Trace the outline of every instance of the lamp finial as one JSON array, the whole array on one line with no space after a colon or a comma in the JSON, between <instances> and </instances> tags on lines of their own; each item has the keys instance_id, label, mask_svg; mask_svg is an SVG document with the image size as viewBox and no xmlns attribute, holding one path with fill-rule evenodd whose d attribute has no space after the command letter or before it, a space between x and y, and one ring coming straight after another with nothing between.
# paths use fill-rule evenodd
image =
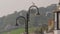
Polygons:
<instances>
[{"instance_id":1,"label":"lamp finial","mask_svg":"<svg viewBox=\"0 0 60 34\"><path fill-rule=\"evenodd\" d=\"M36 3L32 2L33 5L36 5L34 4Z\"/></svg>"}]
</instances>

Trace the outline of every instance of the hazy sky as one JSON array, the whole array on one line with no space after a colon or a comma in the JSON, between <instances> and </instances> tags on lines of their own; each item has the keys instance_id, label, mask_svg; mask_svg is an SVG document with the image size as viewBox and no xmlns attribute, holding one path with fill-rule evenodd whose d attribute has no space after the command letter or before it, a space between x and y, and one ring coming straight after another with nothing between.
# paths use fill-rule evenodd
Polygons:
<instances>
[{"instance_id":1,"label":"hazy sky","mask_svg":"<svg viewBox=\"0 0 60 34\"><path fill-rule=\"evenodd\" d=\"M58 0L0 0L0 17L6 15L13 13L15 11L19 11L23 9L28 9L30 5L31 7L32 3L33 2L39 7L45 7L52 4L56 4L60 1Z\"/></svg>"}]
</instances>

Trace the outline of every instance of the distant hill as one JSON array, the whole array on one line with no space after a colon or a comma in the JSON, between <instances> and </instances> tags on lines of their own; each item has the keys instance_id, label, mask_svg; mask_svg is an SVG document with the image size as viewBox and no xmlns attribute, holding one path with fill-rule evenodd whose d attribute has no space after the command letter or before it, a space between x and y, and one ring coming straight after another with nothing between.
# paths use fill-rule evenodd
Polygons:
<instances>
[{"instance_id":1,"label":"distant hill","mask_svg":"<svg viewBox=\"0 0 60 34\"><path fill-rule=\"evenodd\" d=\"M51 19L53 15L52 10L54 10L55 9L57 5L55 4L53 4L49 6L45 8L46 7L39 7L39 11L40 15L39 16L35 15L34 16L35 12L34 10L36 9L30 11L34 11L32 12L31 12L30 16L29 27L33 26L37 27L35 26L40 26L42 24L48 24L48 21L50 17ZM9 14L6 16L0 17L0 31L1 31L7 28L8 31L9 27L8 26L10 26L11 30L13 25L15 27L16 22L16 18L19 16L24 16L26 19L26 15L27 11L26 10L22 10L18 12L17 11L13 12L15 13ZM21 24L21 22L20 21L21 26L19 27L23 27L24 24L23 24L22 23L25 23L24 22L23 20L22 22ZM46 15L47 12L47 17ZM9 24L10 25L8 25L8 24Z\"/></svg>"}]
</instances>

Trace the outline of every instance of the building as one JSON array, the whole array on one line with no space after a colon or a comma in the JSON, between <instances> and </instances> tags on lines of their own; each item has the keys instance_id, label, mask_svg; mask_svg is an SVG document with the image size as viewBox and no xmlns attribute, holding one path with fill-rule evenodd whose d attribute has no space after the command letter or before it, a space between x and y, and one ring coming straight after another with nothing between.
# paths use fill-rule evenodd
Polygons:
<instances>
[{"instance_id":1,"label":"building","mask_svg":"<svg viewBox=\"0 0 60 34\"><path fill-rule=\"evenodd\" d=\"M55 21L54 30L54 34L60 34L60 0L59 1L58 6L56 7L53 13L55 14Z\"/></svg>"}]
</instances>

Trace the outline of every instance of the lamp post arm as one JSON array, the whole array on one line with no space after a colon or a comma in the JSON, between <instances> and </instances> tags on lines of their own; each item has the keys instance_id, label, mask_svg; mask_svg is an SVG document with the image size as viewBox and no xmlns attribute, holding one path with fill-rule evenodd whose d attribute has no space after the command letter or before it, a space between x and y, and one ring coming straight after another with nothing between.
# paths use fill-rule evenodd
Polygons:
<instances>
[{"instance_id":1,"label":"lamp post arm","mask_svg":"<svg viewBox=\"0 0 60 34\"><path fill-rule=\"evenodd\" d=\"M19 18L23 18L25 21L26 24L26 20L25 17L21 16L20 16L16 18L16 26L19 26L17 22L18 19L19 21Z\"/></svg>"}]
</instances>

